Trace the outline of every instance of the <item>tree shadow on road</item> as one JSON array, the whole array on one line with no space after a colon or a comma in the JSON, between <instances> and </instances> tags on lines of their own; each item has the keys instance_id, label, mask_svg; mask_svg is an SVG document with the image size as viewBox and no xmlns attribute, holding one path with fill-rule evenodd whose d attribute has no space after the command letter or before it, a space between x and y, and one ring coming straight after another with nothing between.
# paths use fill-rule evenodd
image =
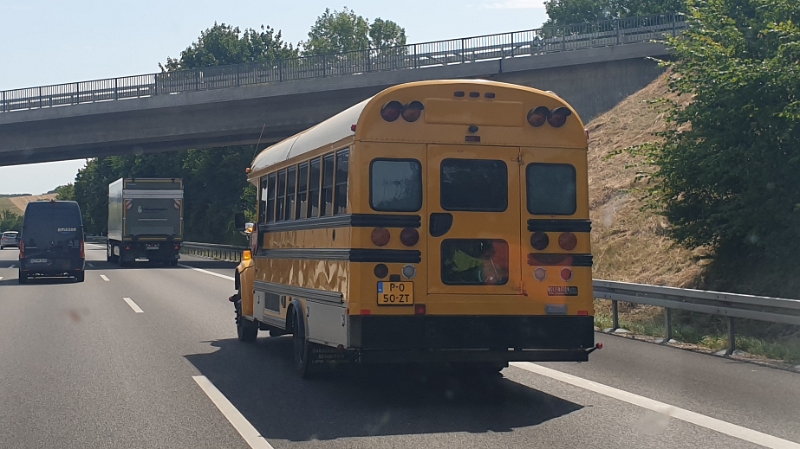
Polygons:
<instances>
[{"instance_id":1,"label":"tree shadow on road","mask_svg":"<svg viewBox=\"0 0 800 449\"><path fill-rule=\"evenodd\" d=\"M242 343L234 339L210 342L220 350L211 353L190 355L186 358L220 390L266 439L283 439L292 441L329 440L340 438L460 432L476 433L509 432L516 428L534 426L579 410L582 406L536 390L501 377L472 379L445 372L415 372L401 366L357 366L335 373L323 373L309 380L298 379L293 369L291 337L259 338L255 344Z\"/></svg>"}]
</instances>

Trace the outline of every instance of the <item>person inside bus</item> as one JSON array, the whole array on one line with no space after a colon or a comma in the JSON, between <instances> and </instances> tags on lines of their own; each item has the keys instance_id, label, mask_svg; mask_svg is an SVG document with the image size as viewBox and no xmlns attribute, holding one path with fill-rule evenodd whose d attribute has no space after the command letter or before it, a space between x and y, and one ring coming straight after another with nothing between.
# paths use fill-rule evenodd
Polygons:
<instances>
[{"instance_id":1,"label":"person inside bus","mask_svg":"<svg viewBox=\"0 0 800 449\"><path fill-rule=\"evenodd\" d=\"M450 259L451 273L451 278L455 283L468 284L504 284L508 277L508 247L505 242L498 240L482 240L472 247L462 246L456 249ZM478 253L477 258L468 253Z\"/></svg>"}]
</instances>

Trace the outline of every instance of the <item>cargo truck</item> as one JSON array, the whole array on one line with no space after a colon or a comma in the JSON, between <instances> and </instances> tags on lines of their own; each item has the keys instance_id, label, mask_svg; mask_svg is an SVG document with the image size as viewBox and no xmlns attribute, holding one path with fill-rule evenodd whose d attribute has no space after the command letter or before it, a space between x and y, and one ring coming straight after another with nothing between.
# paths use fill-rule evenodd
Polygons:
<instances>
[{"instance_id":1,"label":"cargo truck","mask_svg":"<svg viewBox=\"0 0 800 449\"><path fill-rule=\"evenodd\" d=\"M183 189L182 178L122 178L109 184L109 205L107 241L107 260L125 266L140 261L160 263L169 266L177 265L180 250L183 239Z\"/></svg>"}]
</instances>

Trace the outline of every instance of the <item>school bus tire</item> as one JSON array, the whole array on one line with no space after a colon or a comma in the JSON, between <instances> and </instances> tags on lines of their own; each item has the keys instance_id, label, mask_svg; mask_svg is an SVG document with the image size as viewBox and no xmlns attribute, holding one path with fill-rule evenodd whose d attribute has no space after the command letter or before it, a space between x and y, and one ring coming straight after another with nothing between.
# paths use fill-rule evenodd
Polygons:
<instances>
[{"instance_id":1,"label":"school bus tire","mask_svg":"<svg viewBox=\"0 0 800 449\"><path fill-rule=\"evenodd\" d=\"M292 308L293 351L295 370L301 378L309 378L311 374L311 368L309 363L310 349L310 345L306 336L305 325L302 314L302 307L298 305Z\"/></svg>"}]
</instances>

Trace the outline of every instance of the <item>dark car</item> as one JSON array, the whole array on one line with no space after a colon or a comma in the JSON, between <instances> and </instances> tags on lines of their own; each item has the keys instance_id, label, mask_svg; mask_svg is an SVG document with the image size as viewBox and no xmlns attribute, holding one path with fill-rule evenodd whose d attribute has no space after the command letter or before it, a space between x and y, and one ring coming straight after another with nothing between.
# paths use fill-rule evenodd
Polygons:
<instances>
[{"instance_id":1,"label":"dark car","mask_svg":"<svg viewBox=\"0 0 800 449\"><path fill-rule=\"evenodd\" d=\"M19 247L19 235L17 231L7 231L2 233L2 236L0 236L0 251L6 247Z\"/></svg>"},{"instance_id":2,"label":"dark car","mask_svg":"<svg viewBox=\"0 0 800 449\"><path fill-rule=\"evenodd\" d=\"M77 203L73 201L40 201L28 203L24 215L19 254L19 283L24 284L30 277L45 276L64 276L73 277L79 282L84 282L85 254L85 243L81 212Z\"/></svg>"}]
</instances>

